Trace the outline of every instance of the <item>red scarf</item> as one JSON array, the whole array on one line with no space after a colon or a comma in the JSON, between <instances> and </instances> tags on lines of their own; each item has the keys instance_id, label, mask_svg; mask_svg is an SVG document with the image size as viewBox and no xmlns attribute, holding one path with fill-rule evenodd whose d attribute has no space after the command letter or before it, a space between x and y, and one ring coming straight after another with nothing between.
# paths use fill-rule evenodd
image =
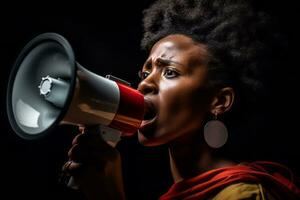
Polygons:
<instances>
[{"instance_id":1,"label":"red scarf","mask_svg":"<svg viewBox=\"0 0 300 200\"><path fill-rule=\"evenodd\" d=\"M167 193L160 197L160 200L196 200L205 199L225 188L225 187L235 183L244 182L257 183L261 183L265 189L269 192L276 198L289 200L300 199L300 191L293 182L290 170L284 166L277 163L264 161L250 163L237 165L232 167L228 167L220 168L208 171L193 178L176 183L171 187ZM282 172L288 172L291 178L289 179L283 176Z\"/></svg>"}]
</instances>

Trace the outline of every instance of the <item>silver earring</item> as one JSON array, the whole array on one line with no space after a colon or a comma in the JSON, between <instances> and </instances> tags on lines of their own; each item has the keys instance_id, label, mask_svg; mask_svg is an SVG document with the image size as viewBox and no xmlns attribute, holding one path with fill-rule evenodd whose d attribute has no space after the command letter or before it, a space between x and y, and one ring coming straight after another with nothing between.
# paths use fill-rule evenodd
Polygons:
<instances>
[{"instance_id":1,"label":"silver earring","mask_svg":"<svg viewBox=\"0 0 300 200\"><path fill-rule=\"evenodd\" d=\"M224 123L217 119L217 114L215 114L215 119L209 121L205 124L204 129L204 138L206 142L210 147L215 148L219 148L223 146L224 146L227 141L228 137L228 132L226 127L224 124Z\"/></svg>"}]
</instances>

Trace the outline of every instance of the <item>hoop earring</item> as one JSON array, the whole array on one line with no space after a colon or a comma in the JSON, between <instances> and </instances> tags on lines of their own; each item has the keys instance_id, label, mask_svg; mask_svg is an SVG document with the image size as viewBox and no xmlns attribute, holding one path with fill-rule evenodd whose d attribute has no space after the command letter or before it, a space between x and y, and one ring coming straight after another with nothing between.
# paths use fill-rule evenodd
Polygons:
<instances>
[{"instance_id":1,"label":"hoop earring","mask_svg":"<svg viewBox=\"0 0 300 200\"><path fill-rule=\"evenodd\" d=\"M224 123L217 119L217 114L215 114L215 118L212 120L210 120L205 124L204 129L204 138L206 142L210 147L215 148L219 148L225 145L227 141L228 137L228 132L226 127L224 124Z\"/></svg>"}]
</instances>

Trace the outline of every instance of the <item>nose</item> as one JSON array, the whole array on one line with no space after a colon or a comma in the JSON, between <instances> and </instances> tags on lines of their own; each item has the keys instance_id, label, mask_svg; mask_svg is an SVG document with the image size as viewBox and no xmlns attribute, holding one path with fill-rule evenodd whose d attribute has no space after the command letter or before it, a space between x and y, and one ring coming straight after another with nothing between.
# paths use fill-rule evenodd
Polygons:
<instances>
[{"instance_id":1,"label":"nose","mask_svg":"<svg viewBox=\"0 0 300 200\"><path fill-rule=\"evenodd\" d=\"M158 87L157 85L151 77L150 76L152 75L149 75L146 79L142 80L138 86L137 90L143 94L143 95L156 94L158 93Z\"/></svg>"}]
</instances>

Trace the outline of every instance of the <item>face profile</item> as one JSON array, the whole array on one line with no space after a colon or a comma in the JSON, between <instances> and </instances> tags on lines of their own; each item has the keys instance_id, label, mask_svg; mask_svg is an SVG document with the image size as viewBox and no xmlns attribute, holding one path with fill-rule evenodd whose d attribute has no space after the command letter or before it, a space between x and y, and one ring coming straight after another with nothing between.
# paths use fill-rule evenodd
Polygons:
<instances>
[{"instance_id":1,"label":"face profile","mask_svg":"<svg viewBox=\"0 0 300 200\"><path fill-rule=\"evenodd\" d=\"M153 108L148 110L152 118L144 120L139 131L139 141L145 145L157 145L167 143L173 140L184 138L193 132L202 132L205 116L215 113L215 109L217 109L217 105L221 101L215 102L221 97L215 96L218 92L210 87L207 62L208 58L208 53L204 46L194 41L190 38L186 36L177 34L179 35L171 35L164 38L157 42L153 47L148 58L145 63L141 72L141 76L142 80L138 88L145 96L146 100L150 101ZM227 105L231 104L233 99L224 97L228 101ZM220 115L224 110L218 110Z\"/></svg>"},{"instance_id":2,"label":"face profile","mask_svg":"<svg viewBox=\"0 0 300 200\"><path fill-rule=\"evenodd\" d=\"M142 80L138 88L145 96L145 98L151 102L155 108L156 113L153 119L145 120L139 130L139 138L140 142L146 145L154 145L166 143L178 138L189 132L199 130L201 127L204 116L209 112L208 107L211 96L207 87L207 66L205 65L206 55L206 51L204 47L196 43L191 39L183 35L172 35L162 39L153 47L149 56L145 63L141 72Z\"/></svg>"}]
</instances>

